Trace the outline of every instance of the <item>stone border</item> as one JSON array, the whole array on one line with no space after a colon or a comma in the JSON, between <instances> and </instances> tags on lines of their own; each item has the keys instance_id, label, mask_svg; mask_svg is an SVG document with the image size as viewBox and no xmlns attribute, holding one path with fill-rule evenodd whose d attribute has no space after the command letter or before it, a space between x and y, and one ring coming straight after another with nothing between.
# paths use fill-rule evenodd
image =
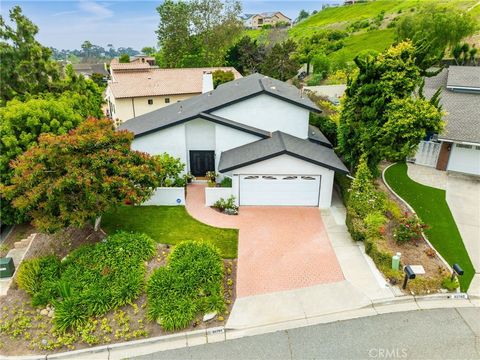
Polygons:
<instances>
[{"instance_id":1,"label":"stone border","mask_svg":"<svg viewBox=\"0 0 480 360\"><path fill-rule=\"evenodd\" d=\"M386 170L398 163L393 163L389 165L382 171L382 180L385 185L389 191L403 203L413 214L417 215L415 211L410 204L395 192L386 181L385 178L385 174ZM430 248L434 250L436 255L444 264L451 273L453 271L452 267L448 263L436 249L430 242L422 230L422 237L428 245Z\"/></svg>"}]
</instances>

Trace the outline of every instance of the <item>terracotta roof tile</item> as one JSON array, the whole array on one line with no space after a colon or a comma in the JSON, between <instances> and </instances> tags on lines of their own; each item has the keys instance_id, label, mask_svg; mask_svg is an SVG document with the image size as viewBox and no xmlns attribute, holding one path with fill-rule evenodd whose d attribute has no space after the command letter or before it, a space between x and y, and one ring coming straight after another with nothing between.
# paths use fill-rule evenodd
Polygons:
<instances>
[{"instance_id":1,"label":"terracotta roof tile","mask_svg":"<svg viewBox=\"0 0 480 360\"><path fill-rule=\"evenodd\" d=\"M232 67L204 68L155 69L150 67L149 71L122 72L114 71L114 81L109 82L109 86L115 98L123 98L147 96L155 96L181 94L197 94L202 92L202 82L204 71L211 71L219 70L233 71L236 79L243 77L238 71Z\"/></svg>"}]
</instances>

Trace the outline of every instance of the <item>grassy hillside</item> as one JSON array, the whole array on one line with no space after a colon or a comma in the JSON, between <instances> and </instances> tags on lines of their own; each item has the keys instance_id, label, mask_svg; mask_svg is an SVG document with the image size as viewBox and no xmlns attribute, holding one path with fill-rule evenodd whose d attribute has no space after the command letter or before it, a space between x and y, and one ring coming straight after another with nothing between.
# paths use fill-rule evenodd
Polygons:
<instances>
[{"instance_id":1,"label":"grassy hillside","mask_svg":"<svg viewBox=\"0 0 480 360\"><path fill-rule=\"evenodd\" d=\"M362 50L371 49L381 52L387 48L393 43L395 35L394 29L379 29L377 30L369 31L348 37L345 41L343 48L329 55L330 60L334 63L350 61L354 59L357 54Z\"/></svg>"},{"instance_id":2,"label":"grassy hillside","mask_svg":"<svg viewBox=\"0 0 480 360\"><path fill-rule=\"evenodd\" d=\"M433 3L460 8L465 10L470 8L477 4L478 0L379 0L347 6L342 6L334 8L327 8L310 17L291 28L289 32L290 36L294 38L299 38L310 35L314 32L326 28L345 28L349 23L360 20L374 18L384 10L386 16L396 14L401 14L428 3ZM475 15L480 15L479 6L473 9Z\"/></svg>"}]
</instances>

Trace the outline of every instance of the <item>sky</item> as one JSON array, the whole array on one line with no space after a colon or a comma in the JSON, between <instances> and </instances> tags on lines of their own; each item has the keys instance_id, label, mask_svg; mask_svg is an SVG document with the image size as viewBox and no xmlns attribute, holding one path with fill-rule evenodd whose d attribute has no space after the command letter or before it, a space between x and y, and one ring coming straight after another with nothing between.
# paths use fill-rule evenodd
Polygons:
<instances>
[{"instance_id":1,"label":"sky","mask_svg":"<svg viewBox=\"0 0 480 360\"><path fill-rule=\"evenodd\" d=\"M72 49L79 48L83 41L88 40L94 44L105 47L111 43L115 48L122 47L131 47L138 50L145 46L156 46L155 32L159 19L156 8L163 1L135 1L121 0L107 1L85 0L48 1L36 0L19 0L15 1L7 0L0 0L0 14L7 20L9 9L16 5L20 5L24 14L40 28L37 38L44 46L50 46L60 49ZM337 3L341 0L280 1L266 0L262 1L252 0L243 0L242 4L244 13L253 13L269 11L281 11L290 18L294 19L302 8L308 11L320 10L323 3L332 4Z\"/></svg>"}]
</instances>

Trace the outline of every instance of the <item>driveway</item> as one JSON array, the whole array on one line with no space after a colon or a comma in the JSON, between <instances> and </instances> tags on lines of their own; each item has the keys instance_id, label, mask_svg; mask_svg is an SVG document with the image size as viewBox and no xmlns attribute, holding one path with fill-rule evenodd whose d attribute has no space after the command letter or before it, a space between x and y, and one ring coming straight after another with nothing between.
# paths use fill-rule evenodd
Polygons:
<instances>
[{"instance_id":1,"label":"driveway","mask_svg":"<svg viewBox=\"0 0 480 360\"><path fill-rule=\"evenodd\" d=\"M213 226L239 229L239 239L237 281L237 298L296 289L317 285L343 281L344 277L340 266L325 229L319 209L307 207L242 207L238 216L230 216L219 213L205 206L204 185L193 184L188 186L187 195L187 210L194 217L203 222Z\"/></svg>"}]
</instances>

